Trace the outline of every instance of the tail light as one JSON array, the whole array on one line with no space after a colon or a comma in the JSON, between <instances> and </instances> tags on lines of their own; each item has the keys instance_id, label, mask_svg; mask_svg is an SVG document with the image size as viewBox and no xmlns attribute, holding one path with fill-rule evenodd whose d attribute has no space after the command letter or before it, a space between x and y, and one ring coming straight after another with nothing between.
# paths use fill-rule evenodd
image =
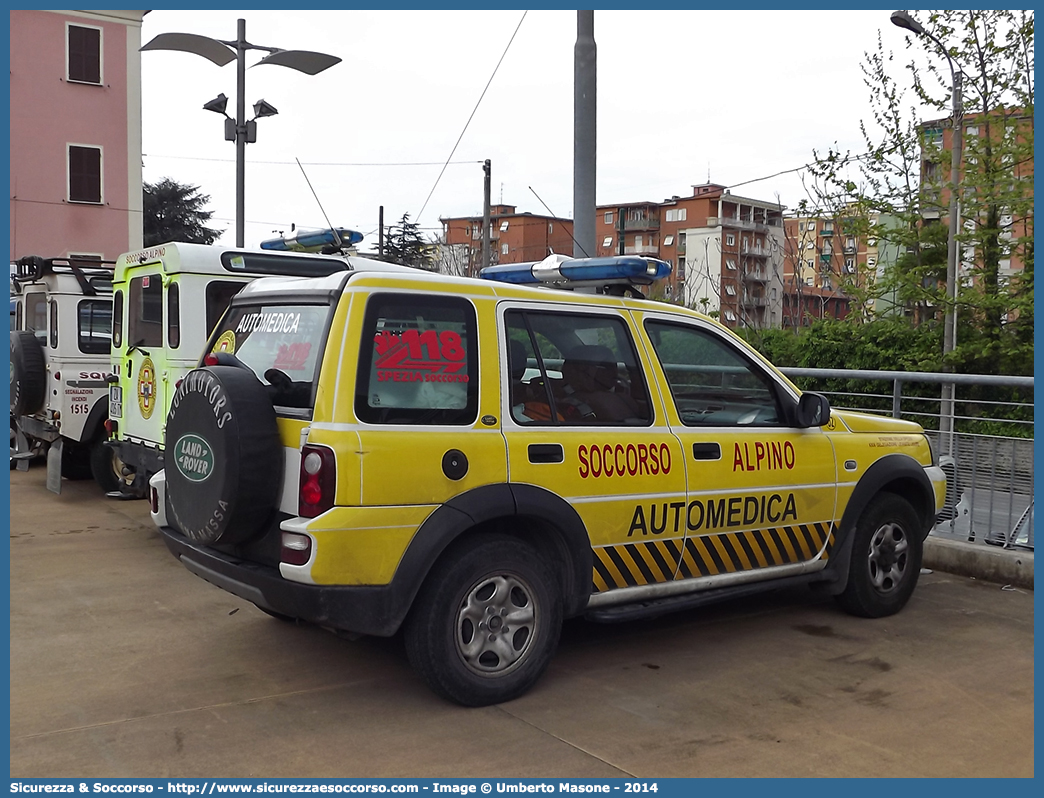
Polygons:
<instances>
[{"instance_id":1,"label":"tail light","mask_svg":"<svg viewBox=\"0 0 1044 798\"><path fill-rule=\"evenodd\" d=\"M203 359L203 364L206 366L215 366L219 365L219 360L215 353L208 353Z\"/></svg>"},{"instance_id":2,"label":"tail light","mask_svg":"<svg viewBox=\"0 0 1044 798\"><path fill-rule=\"evenodd\" d=\"M151 487L150 492L151 512L154 514L158 514L159 510L159 504L158 491L156 487Z\"/></svg>"},{"instance_id":3,"label":"tail light","mask_svg":"<svg viewBox=\"0 0 1044 798\"><path fill-rule=\"evenodd\" d=\"M118 430L118 422L114 420L110 419L106 419L104 423L104 427L107 433L111 435L115 434Z\"/></svg>"},{"instance_id":4,"label":"tail light","mask_svg":"<svg viewBox=\"0 0 1044 798\"><path fill-rule=\"evenodd\" d=\"M281 547L281 562L293 565L304 565L309 562L311 551L311 537L305 534L282 532Z\"/></svg>"},{"instance_id":5,"label":"tail light","mask_svg":"<svg viewBox=\"0 0 1044 798\"><path fill-rule=\"evenodd\" d=\"M300 472L299 515L303 517L316 517L333 506L336 482L336 464L333 451L325 446L305 445L302 450L301 468Z\"/></svg>"}]
</instances>

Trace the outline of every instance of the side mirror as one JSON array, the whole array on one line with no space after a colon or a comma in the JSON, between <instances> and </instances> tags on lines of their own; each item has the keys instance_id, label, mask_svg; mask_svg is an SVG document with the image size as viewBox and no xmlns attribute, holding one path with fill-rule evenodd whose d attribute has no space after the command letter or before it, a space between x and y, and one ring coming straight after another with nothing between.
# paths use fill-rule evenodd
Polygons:
<instances>
[{"instance_id":1,"label":"side mirror","mask_svg":"<svg viewBox=\"0 0 1044 798\"><path fill-rule=\"evenodd\" d=\"M828 398L820 393L806 392L800 396L796 414L796 427L801 428L807 428L825 425L830 419L830 406Z\"/></svg>"}]
</instances>

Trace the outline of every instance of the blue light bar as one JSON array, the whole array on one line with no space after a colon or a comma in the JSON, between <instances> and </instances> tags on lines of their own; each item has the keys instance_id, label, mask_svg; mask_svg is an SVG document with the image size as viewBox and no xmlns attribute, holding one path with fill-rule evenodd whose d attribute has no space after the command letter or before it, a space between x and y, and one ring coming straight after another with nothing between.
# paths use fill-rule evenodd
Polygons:
<instances>
[{"instance_id":1,"label":"blue light bar","mask_svg":"<svg viewBox=\"0 0 1044 798\"><path fill-rule=\"evenodd\" d=\"M264 250L279 251L317 252L325 247L338 244L338 237L342 246L350 246L362 241L364 236L360 232L342 228L313 231L300 231L292 237L269 239L261 242L260 248Z\"/></svg>"},{"instance_id":2,"label":"blue light bar","mask_svg":"<svg viewBox=\"0 0 1044 798\"><path fill-rule=\"evenodd\" d=\"M518 284L537 284L541 282L532 272L532 268L536 263L503 264L487 267L480 271L481 278L502 282Z\"/></svg>"},{"instance_id":3,"label":"blue light bar","mask_svg":"<svg viewBox=\"0 0 1044 798\"><path fill-rule=\"evenodd\" d=\"M573 259L560 255L553 255L537 263L503 264L486 268L480 271L481 278L516 284L547 284L565 287L579 285L610 284L647 285L671 275L672 267L668 262L652 258L632 256L617 256Z\"/></svg>"}]
</instances>

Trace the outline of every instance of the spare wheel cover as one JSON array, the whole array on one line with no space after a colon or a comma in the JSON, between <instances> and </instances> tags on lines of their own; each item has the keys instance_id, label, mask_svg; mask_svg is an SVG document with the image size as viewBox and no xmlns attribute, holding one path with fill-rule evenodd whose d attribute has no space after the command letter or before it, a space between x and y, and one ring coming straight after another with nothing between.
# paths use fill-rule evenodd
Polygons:
<instances>
[{"instance_id":1,"label":"spare wheel cover","mask_svg":"<svg viewBox=\"0 0 1044 798\"><path fill-rule=\"evenodd\" d=\"M11 413L16 416L34 414L43 408L46 396L46 363L42 347L32 331L12 331L10 338Z\"/></svg>"},{"instance_id":2,"label":"spare wheel cover","mask_svg":"<svg viewBox=\"0 0 1044 798\"><path fill-rule=\"evenodd\" d=\"M216 366L192 370L182 381L173 398L166 425L164 465L173 525L191 540L204 544L245 542L258 534L277 508L281 490L284 458L273 408L264 387L252 372L231 366Z\"/></svg>"}]
</instances>

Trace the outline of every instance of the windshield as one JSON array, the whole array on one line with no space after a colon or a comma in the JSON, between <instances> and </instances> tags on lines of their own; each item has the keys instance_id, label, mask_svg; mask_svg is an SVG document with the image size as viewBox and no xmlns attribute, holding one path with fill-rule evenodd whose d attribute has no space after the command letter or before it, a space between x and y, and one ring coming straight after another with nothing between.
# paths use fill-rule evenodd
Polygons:
<instances>
[{"instance_id":1,"label":"windshield","mask_svg":"<svg viewBox=\"0 0 1044 798\"><path fill-rule=\"evenodd\" d=\"M214 332L208 352L218 355L219 362L248 367L267 386L274 406L311 409L314 401L314 386L331 308L327 305L273 305L232 306Z\"/></svg>"}]
</instances>

